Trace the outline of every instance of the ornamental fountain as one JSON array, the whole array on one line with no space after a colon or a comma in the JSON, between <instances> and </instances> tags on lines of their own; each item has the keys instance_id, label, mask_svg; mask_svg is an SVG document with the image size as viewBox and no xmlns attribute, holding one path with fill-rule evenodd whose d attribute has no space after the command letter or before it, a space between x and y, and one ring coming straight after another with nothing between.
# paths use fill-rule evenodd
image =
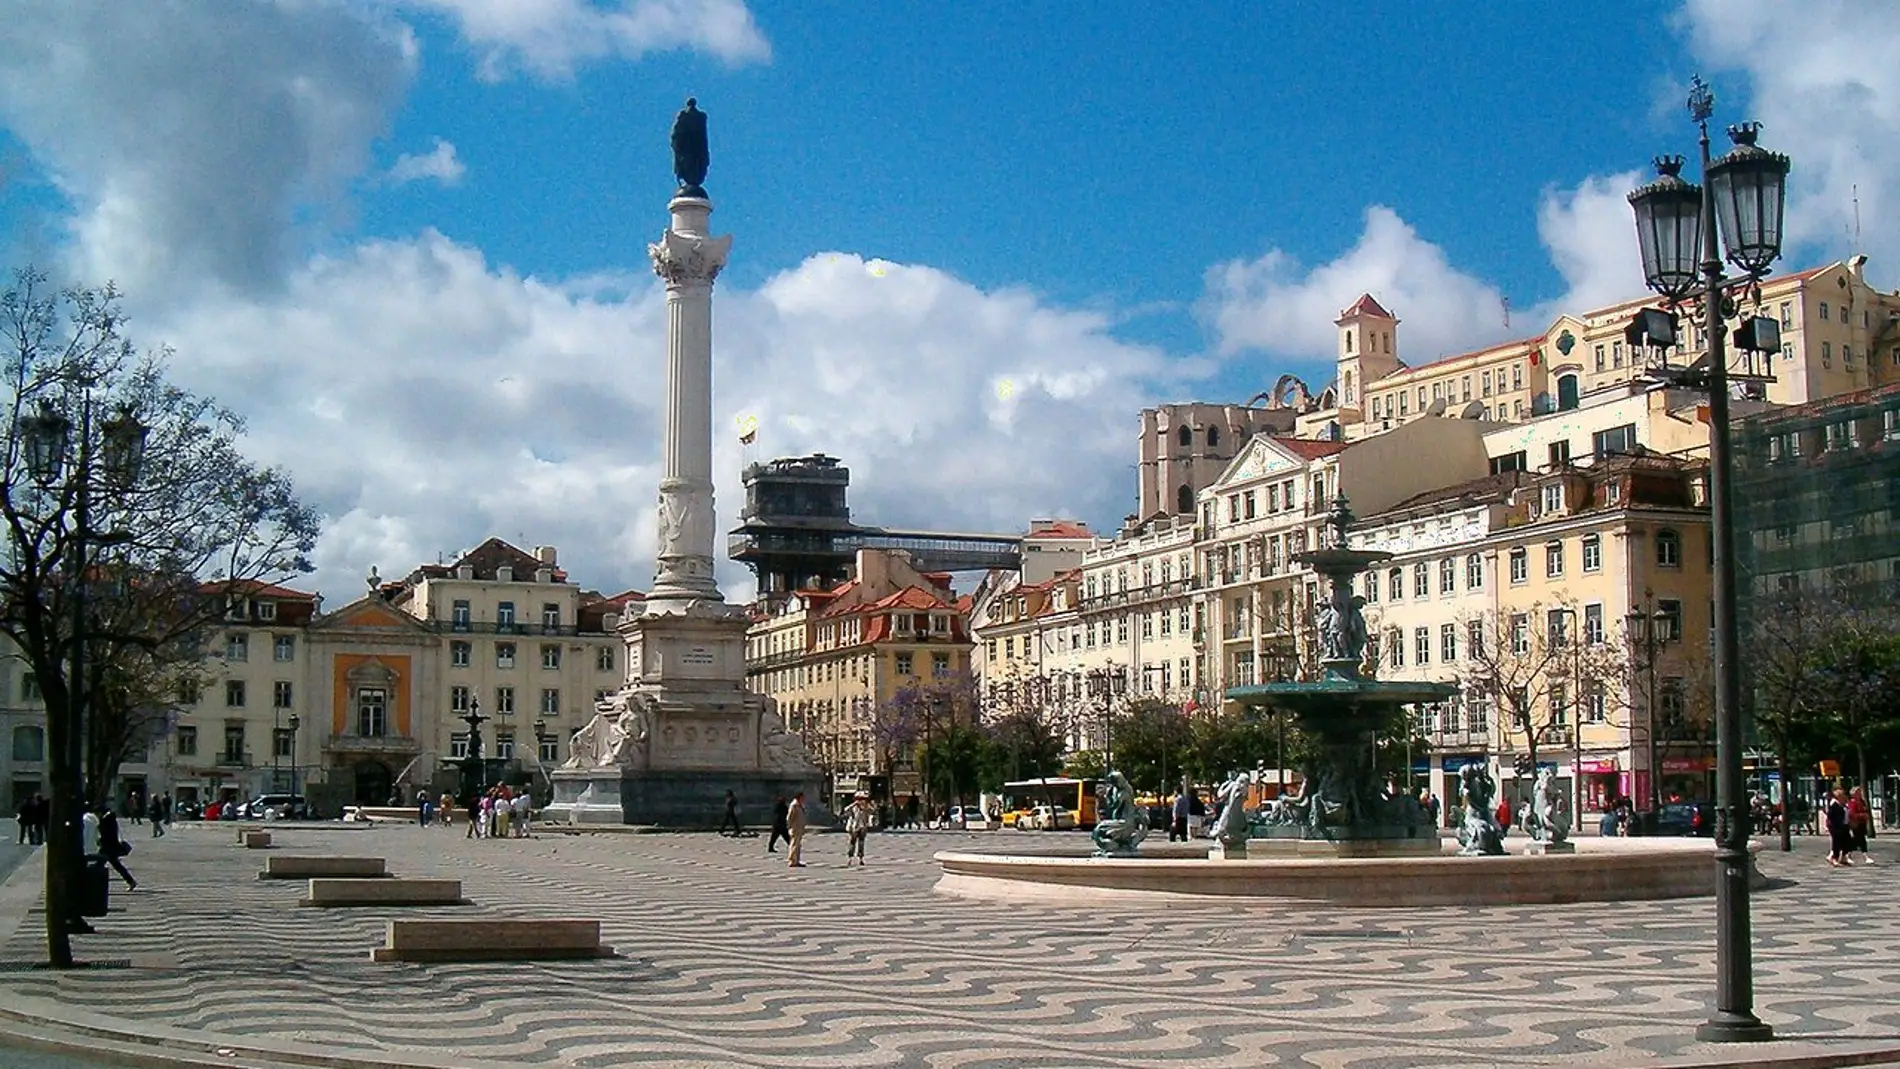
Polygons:
<instances>
[{"instance_id":1,"label":"ornamental fountain","mask_svg":"<svg viewBox=\"0 0 1900 1069\"><path fill-rule=\"evenodd\" d=\"M1353 518L1342 495L1327 515L1325 546L1294 556L1326 579L1319 629L1321 652L1317 679L1232 687L1225 696L1249 710L1274 709L1293 717L1314 745L1298 798L1280 799L1259 814L1244 809L1252 774L1237 772L1219 789L1227 804L1215 825L1215 849L1155 845L1138 852L1141 836L1111 820L1108 836L1097 835L1095 857L1082 847L1034 853L947 851L935 855L942 872L937 891L955 896L1015 902L1026 893L1096 900L1283 900L1360 907L1560 903L1704 896L1714 892L1706 840L1648 838L1567 840L1569 818L1553 778L1543 777L1531 844L1522 854L1505 854L1501 831L1489 815L1495 783L1482 766L1467 766L1461 789L1470 813L1455 843L1443 839L1415 798L1385 790L1372 763L1376 736L1409 704L1442 701L1458 689L1450 684L1377 680L1362 670L1369 639L1353 580L1391 554L1351 549L1346 540Z\"/></svg>"},{"instance_id":2,"label":"ornamental fountain","mask_svg":"<svg viewBox=\"0 0 1900 1069\"><path fill-rule=\"evenodd\" d=\"M1329 853L1344 857L1440 853L1440 842L1429 813L1408 793L1390 794L1380 782L1372 759L1379 732L1401 717L1401 706L1441 701L1457 693L1457 685L1417 681L1384 681L1364 675L1362 669L1369 640L1362 612L1366 600L1354 593L1357 577L1393 554L1349 548L1347 534L1354 520L1344 495L1336 497L1326 520L1327 545L1292 556L1325 578L1328 591L1319 611L1320 673L1317 679L1231 687L1226 696L1249 710L1272 709L1288 714L1317 749L1303 773L1302 794L1249 826L1250 838L1272 844L1296 843L1301 852ZM1221 845L1223 857L1245 857L1247 847L1230 839Z\"/></svg>"}]
</instances>

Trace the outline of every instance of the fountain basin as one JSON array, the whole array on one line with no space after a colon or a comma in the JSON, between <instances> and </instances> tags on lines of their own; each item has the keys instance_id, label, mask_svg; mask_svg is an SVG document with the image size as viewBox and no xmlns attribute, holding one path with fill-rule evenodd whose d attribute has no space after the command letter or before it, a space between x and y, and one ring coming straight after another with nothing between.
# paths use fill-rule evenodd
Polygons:
<instances>
[{"instance_id":1,"label":"fountain basin","mask_svg":"<svg viewBox=\"0 0 1900 1069\"><path fill-rule=\"evenodd\" d=\"M1167 900L1207 904L1246 901L1370 908L1457 905L1514 905L1641 900L1714 895L1718 874L1712 841L1699 839L1581 839L1575 854L1455 857L1456 843L1445 842L1442 855L1356 858L1276 856L1229 860L1182 857L1093 858L1076 854L1004 854L948 851L934 855L943 873L935 888L941 894L984 900L1097 903Z\"/></svg>"}]
</instances>

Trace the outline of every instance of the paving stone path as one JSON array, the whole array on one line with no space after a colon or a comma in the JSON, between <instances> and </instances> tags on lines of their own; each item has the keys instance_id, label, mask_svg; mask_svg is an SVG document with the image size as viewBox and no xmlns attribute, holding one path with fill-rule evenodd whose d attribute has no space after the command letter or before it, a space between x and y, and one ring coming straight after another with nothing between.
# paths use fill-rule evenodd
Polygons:
<instances>
[{"instance_id":1,"label":"paving stone path","mask_svg":"<svg viewBox=\"0 0 1900 1069\"><path fill-rule=\"evenodd\" d=\"M53 974L21 967L41 955L35 916L0 950L0 1001L11 991L145 1026L200 1030L259 1044L304 1042L370 1061L421 1053L498 1063L615 1066L644 1062L792 1066L1401 1066L1569 1063L1629 1065L1740 1053L1691 1041L1712 992L1713 899L1607 905L1335 911L1267 905L1126 905L1084 910L1033 897L1009 907L934 896L934 851L1044 841L1014 833L895 833L872 838L870 867L842 868L843 836L814 836L807 869L789 870L757 840L695 835L605 835L473 843L454 830L388 826L360 832L276 829L282 851L384 855L398 875L461 877L473 908L322 911L295 908L302 884L254 880L263 854L233 846L228 828L186 825L163 840L138 839L131 863L142 884L81 948L95 958L130 959L130 966ZM1845 1049L1858 1039L1900 1048L1900 852L1881 842L1878 867L1827 870L1812 839L1791 856L1763 855L1775 888L1755 895L1757 1008L1790 1041L1750 1053ZM370 964L387 918L492 915L599 917L619 960L506 966Z\"/></svg>"}]
</instances>

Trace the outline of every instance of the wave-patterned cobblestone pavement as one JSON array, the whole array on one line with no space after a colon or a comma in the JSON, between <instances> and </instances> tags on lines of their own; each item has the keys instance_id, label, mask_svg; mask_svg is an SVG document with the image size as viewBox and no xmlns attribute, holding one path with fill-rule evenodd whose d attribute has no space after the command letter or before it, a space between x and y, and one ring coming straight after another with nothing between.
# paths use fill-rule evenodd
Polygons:
<instances>
[{"instance_id":1,"label":"wave-patterned cobblestone pavement","mask_svg":"<svg viewBox=\"0 0 1900 1069\"><path fill-rule=\"evenodd\" d=\"M607 835L470 843L458 829L277 830L281 851L384 855L399 875L460 877L475 907L452 910L301 910L302 883L255 881L262 854L227 845L227 829L186 826L161 841L138 839L132 863L142 884L81 948L94 957L130 958L133 966L54 974L17 967L42 955L35 923L22 925L5 948L0 988L133 1022L362 1054L426 1051L497 1063L602 1066L693 1061L772 1066L1307 1066L1352 1067L1558 1063L1633 1064L1721 1051L1691 1042L1712 990L1713 900L1508 908L1333 911L1255 904L1071 907L1027 893L1008 907L934 896L934 850L1045 842L1012 834L891 834L873 838L869 868L840 868L843 837L814 837L808 869L790 871L758 841L698 835ZM1776 887L1755 896L1757 1008L1786 1038L1900 1041L1900 906L1893 891L1897 866L1827 870L1811 841L1792 857L1763 856ZM513 966L370 964L390 916L597 916L618 960Z\"/></svg>"}]
</instances>

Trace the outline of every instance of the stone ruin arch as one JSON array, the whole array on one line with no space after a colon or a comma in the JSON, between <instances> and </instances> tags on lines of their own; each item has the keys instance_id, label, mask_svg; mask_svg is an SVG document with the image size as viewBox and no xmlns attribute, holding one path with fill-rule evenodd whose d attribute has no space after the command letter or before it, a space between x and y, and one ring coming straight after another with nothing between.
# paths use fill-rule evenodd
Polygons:
<instances>
[{"instance_id":1,"label":"stone ruin arch","mask_svg":"<svg viewBox=\"0 0 1900 1069\"><path fill-rule=\"evenodd\" d=\"M1271 390L1258 393L1248 400L1247 407L1258 407L1263 401L1268 409L1293 409L1300 411L1310 410L1314 403L1314 397L1304 381L1290 373L1281 375Z\"/></svg>"}]
</instances>

